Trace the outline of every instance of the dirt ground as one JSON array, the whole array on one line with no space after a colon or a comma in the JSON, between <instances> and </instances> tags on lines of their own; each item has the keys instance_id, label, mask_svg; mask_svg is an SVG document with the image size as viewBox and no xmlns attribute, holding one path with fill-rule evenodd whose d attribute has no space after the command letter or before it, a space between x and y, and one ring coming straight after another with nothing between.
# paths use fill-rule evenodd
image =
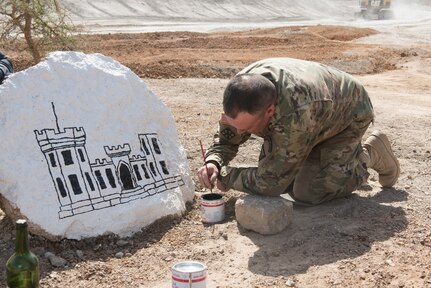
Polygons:
<instances>
[{"instance_id":1,"label":"dirt ground","mask_svg":"<svg viewBox=\"0 0 431 288\"><path fill-rule=\"evenodd\" d=\"M379 129L387 133L393 142L395 153L399 158L402 170L398 183L391 189L381 189L375 174L370 175L369 184L349 197L315 207L294 207L293 223L279 235L265 236L245 230L235 222L234 203L243 194L235 191L226 192L226 220L221 224L203 225L200 220L200 212L196 202L190 203L184 217L161 220L131 237L123 239L110 235L78 241L67 240L52 242L34 235L30 240L31 248L39 257L41 265L41 287L170 287L171 277L170 267L177 262L187 260L201 261L208 266L207 287L431 287L431 113L431 44L388 46L357 41L361 37L379 33L371 29L319 25L311 27L286 27L242 32L216 33L167 32L163 33L96 35L82 37L80 49L88 53L98 52L112 57L135 71L164 102L171 110L176 120L179 136L186 151L193 177L197 182L196 171L202 162L198 140L202 139L205 146L209 146L221 109L221 96L229 78L246 65L261 58L285 56L318 61L334 66L356 75L369 91L376 111L376 121L371 130ZM14 229L10 220L0 209L0 263L4 263L14 250ZM242 147L238 156L232 164L256 164L261 143L260 139L253 138ZM30 57L18 47L3 51L14 60L19 71L31 65ZM52 252L68 261L63 267L53 267L44 256L45 252ZM5 282L4 265L0 274L0 288ZM201 192L201 187L197 183L196 192Z\"/></svg>"}]
</instances>

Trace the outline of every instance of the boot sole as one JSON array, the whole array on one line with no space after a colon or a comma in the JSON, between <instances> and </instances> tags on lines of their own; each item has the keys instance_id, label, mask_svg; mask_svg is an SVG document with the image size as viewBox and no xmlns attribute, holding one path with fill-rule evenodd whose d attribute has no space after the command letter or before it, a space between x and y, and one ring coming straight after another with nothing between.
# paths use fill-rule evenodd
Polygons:
<instances>
[{"instance_id":1,"label":"boot sole","mask_svg":"<svg viewBox=\"0 0 431 288\"><path fill-rule=\"evenodd\" d=\"M390 185L382 186L388 188L392 187L397 181L399 177L400 173L400 165L398 160L394 154L389 140L386 135L382 133L379 131L375 131L371 133L371 136L373 136L382 143L385 148L387 153L391 156L392 160L395 162L397 170L395 179Z\"/></svg>"}]
</instances>

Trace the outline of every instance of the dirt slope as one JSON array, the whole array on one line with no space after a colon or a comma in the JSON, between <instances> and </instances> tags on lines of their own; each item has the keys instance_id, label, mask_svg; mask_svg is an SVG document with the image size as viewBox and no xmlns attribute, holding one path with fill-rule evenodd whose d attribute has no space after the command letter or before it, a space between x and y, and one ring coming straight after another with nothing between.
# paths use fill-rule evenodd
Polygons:
<instances>
[{"instance_id":1,"label":"dirt slope","mask_svg":"<svg viewBox=\"0 0 431 288\"><path fill-rule=\"evenodd\" d=\"M202 33L190 32L164 32L125 34L112 34L80 36L78 40L79 49L87 53L101 53L112 57L128 67L141 77L146 78L177 78L181 77L216 78L229 78L248 64L266 57L291 57L317 61L334 66L348 72L361 74L374 73L394 69L396 64L404 58L416 55L423 52L419 50L403 47L384 47L380 45L356 43L353 40L379 33L375 30L368 28L357 28L345 26L319 26L299 26L249 30L234 32ZM14 59L18 71L31 65L31 57L23 52L24 47L18 46L3 50Z\"/></svg>"},{"instance_id":2,"label":"dirt slope","mask_svg":"<svg viewBox=\"0 0 431 288\"><path fill-rule=\"evenodd\" d=\"M143 21L147 21L153 19L163 19L169 21L177 20L181 21L188 20L207 21L238 20L251 22L256 19L264 20L279 19L319 19L331 17L336 17L346 19L347 14L358 4L353 0L323 0L319 1L309 0L292 0L288 1L278 0L260 0L262 1L250 0L246 1L236 0L227 1L223 0L214 1L208 0L167 0L162 2L155 0L149 0L93 1L87 0L78 2L69 0L63 0L60 2L72 11L75 19L102 19L115 17L115 19L123 18L139 18Z\"/></svg>"}]
</instances>

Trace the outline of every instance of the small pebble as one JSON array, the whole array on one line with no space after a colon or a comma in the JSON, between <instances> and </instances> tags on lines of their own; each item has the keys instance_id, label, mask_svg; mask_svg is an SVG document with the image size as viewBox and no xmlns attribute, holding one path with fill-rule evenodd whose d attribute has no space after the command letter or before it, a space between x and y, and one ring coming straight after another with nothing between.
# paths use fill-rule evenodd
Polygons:
<instances>
[{"instance_id":1,"label":"small pebble","mask_svg":"<svg viewBox=\"0 0 431 288\"><path fill-rule=\"evenodd\" d=\"M385 261L386 264L392 267L396 266L395 265L391 259L389 259Z\"/></svg>"},{"instance_id":2,"label":"small pebble","mask_svg":"<svg viewBox=\"0 0 431 288\"><path fill-rule=\"evenodd\" d=\"M123 252L119 252L115 254L115 257L117 258L121 258L125 255L124 254Z\"/></svg>"}]
</instances>

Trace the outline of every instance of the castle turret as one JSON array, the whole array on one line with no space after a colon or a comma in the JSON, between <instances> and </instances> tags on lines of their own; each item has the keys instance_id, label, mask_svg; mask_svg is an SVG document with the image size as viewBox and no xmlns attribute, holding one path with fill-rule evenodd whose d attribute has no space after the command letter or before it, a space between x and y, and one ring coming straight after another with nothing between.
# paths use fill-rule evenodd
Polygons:
<instances>
[{"instance_id":1,"label":"castle turret","mask_svg":"<svg viewBox=\"0 0 431 288\"><path fill-rule=\"evenodd\" d=\"M130 162L129 156L131 149L129 144L125 143L126 144L115 146L104 146L104 149L107 155L111 158L115 168L117 177L122 187L122 191L127 190L133 190L139 188L137 183L136 176Z\"/></svg>"},{"instance_id":2,"label":"castle turret","mask_svg":"<svg viewBox=\"0 0 431 288\"><path fill-rule=\"evenodd\" d=\"M86 136L83 126L79 128L73 127L71 128L66 128L62 131L58 131L51 129L35 130L35 135L39 145L45 157L55 187L57 191L59 201L61 205L61 209L65 215L74 210L78 202L81 210L92 209L90 199L100 197L100 192L94 178L85 146Z\"/></svg>"}]
</instances>

